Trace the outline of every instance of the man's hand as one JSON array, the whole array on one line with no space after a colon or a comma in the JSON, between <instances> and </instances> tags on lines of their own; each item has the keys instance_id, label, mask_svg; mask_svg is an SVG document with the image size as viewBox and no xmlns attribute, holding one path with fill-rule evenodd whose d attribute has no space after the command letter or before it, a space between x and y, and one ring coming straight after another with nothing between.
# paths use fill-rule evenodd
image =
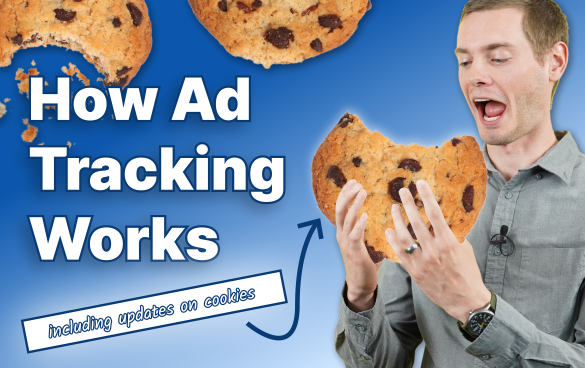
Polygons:
<instances>
[{"instance_id":1,"label":"man's hand","mask_svg":"<svg viewBox=\"0 0 585 368\"><path fill-rule=\"evenodd\" d=\"M371 309L375 305L374 292L377 286L377 270L380 266L373 263L366 249L363 238L367 217L365 213L358 219L358 215L367 195L366 191L354 180L349 180L338 195L336 207L336 225L337 231L336 236L343 257L346 273L348 307L355 312L359 312Z\"/></svg>"},{"instance_id":2,"label":"man's hand","mask_svg":"<svg viewBox=\"0 0 585 368\"><path fill-rule=\"evenodd\" d=\"M435 199L431 189L425 181L419 180L416 184L417 188L424 205L426 214L434 230L434 237L429 231L417 209L410 191L404 188L399 193L406 213L419 242L420 247L410 254L405 254L405 250L415 243L408 230L398 204L392 205L392 215L396 230L386 229L387 239L411 277L426 295L437 305L445 310L448 314L464 323L468 320L469 311L484 307L488 304L492 295L484 285L471 244L466 240L460 244L446 222L439 206Z\"/></svg>"}]
</instances>

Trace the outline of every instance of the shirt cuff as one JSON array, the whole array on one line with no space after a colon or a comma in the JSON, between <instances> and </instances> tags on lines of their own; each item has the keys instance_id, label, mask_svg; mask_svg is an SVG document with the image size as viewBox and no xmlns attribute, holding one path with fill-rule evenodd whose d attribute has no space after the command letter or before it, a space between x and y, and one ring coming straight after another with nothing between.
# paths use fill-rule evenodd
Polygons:
<instances>
[{"instance_id":1,"label":"shirt cuff","mask_svg":"<svg viewBox=\"0 0 585 368\"><path fill-rule=\"evenodd\" d=\"M364 353L369 342L376 333L373 328L379 328L384 325L385 311L384 304L382 298L378 297L378 287L374 293L374 297L375 303L372 309L356 313L351 310L347 307L347 284L345 284L343 289L340 306L340 314L341 320L346 336L350 341L363 350Z\"/></svg>"},{"instance_id":2,"label":"shirt cuff","mask_svg":"<svg viewBox=\"0 0 585 368\"><path fill-rule=\"evenodd\" d=\"M532 341L532 333L536 328L534 324L528 320L514 308L505 301L496 295L497 299L497 305L495 315L481 335L464 350L468 353L483 361L490 367L506 367L516 360L519 354L527 348Z\"/></svg>"}]
</instances>

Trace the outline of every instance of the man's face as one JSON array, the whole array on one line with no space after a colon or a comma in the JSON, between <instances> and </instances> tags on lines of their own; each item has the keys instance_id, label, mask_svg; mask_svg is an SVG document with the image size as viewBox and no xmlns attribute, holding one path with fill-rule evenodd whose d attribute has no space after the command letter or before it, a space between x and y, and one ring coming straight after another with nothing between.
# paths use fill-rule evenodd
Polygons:
<instances>
[{"instance_id":1,"label":"man's face","mask_svg":"<svg viewBox=\"0 0 585 368\"><path fill-rule=\"evenodd\" d=\"M505 8L496 10L473 12L466 16L459 28L456 53L459 64L459 80L461 88L475 118L480 136L485 143L493 145L503 145L513 142L531 132L542 122L546 120L550 105L551 88L546 70L548 63L541 65L536 59L532 48L522 29L524 14L522 10L515 8Z\"/></svg>"}]
</instances>

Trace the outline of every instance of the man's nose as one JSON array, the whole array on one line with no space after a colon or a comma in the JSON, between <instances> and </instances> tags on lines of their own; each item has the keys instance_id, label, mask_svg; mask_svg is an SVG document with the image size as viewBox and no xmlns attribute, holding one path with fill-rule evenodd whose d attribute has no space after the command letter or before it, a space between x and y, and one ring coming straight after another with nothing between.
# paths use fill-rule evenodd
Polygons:
<instances>
[{"instance_id":1,"label":"man's nose","mask_svg":"<svg viewBox=\"0 0 585 368\"><path fill-rule=\"evenodd\" d=\"M467 83L471 86L475 87L484 85L491 85L492 81L487 72L484 66L476 62L471 64L468 70L467 75Z\"/></svg>"}]
</instances>

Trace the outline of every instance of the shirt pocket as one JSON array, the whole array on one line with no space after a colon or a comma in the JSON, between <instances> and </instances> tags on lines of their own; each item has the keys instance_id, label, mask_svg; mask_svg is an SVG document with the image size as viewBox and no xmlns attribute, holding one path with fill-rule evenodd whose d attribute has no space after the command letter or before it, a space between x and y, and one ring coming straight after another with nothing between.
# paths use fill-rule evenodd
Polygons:
<instances>
[{"instance_id":1,"label":"shirt pocket","mask_svg":"<svg viewBox=\"0 0 585 368\"><path fill-rule=\"evenodd\" d=\"M571 321L574 312L580 286L584 276L585 248L578 248L541 247L537 248L522 248L522 255L517 310L529 320L535 324L537 328L546 333L552 333L562 329Z\"/></svg>"}]
</instances>

